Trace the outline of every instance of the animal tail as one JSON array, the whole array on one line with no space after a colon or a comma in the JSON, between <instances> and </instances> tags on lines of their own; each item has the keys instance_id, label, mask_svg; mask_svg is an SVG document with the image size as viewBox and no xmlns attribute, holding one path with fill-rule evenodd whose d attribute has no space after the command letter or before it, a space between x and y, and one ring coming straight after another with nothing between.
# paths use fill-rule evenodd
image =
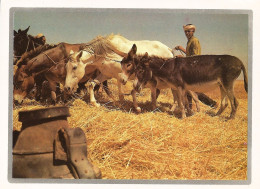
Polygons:
<instances>
[{"instance_id":1,"label":"animal tail","mask_svg":"<svg viewBox=\"0 0 260 189\"><path fill-rule=\"evenodd\" d=\"M246 70L244 65L242 62L242 68L241 68L243 72L244 76L244 86L247 93L248 93L248 78Z\"/></svg>"}]
</instances>

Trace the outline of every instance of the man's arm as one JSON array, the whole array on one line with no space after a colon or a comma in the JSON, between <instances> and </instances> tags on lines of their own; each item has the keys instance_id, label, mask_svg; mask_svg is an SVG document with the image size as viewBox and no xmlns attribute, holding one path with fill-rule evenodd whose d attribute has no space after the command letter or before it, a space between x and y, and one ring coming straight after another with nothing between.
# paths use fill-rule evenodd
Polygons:
<instances>
[{"instance_id":1,"label":"man's arm","mask_svg":"<svg viewBox=\"0 0 260 189\"><path fill-rule=\"evenodd\" d=\"M185 53L186 55L186 49L185 49L181 46L176 46L175 49L178 50L179 50Z\"/></svg>"}]
</instances>

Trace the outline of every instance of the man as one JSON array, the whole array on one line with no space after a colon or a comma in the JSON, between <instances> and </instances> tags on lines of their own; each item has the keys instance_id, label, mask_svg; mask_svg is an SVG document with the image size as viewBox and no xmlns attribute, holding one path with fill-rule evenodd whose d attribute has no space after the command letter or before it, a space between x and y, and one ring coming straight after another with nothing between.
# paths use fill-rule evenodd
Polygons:
<instances>
[{"instance_id":1,"label":"man","mask_svg":"<svg viewBox=\"0 0 260 189\"><path fill-rule=\"evenodd\" d=\"M175 49L183 52L188 56L200 55L201 53L201 48L199 40L194 36L195 29L196 29L195 25L191 24L186 24L188 25L183 26L184 31L186 36L188 40L187 45L185 50L182 46L176 46ZM207 105L215 108L217 107L217 103L213 100L204 94L202 93L195 93L197 94L200 101ZM192 108L192 97L189 95L187 95L187 96L189 103L190 108Z\"/></svg>"}]
</instances>

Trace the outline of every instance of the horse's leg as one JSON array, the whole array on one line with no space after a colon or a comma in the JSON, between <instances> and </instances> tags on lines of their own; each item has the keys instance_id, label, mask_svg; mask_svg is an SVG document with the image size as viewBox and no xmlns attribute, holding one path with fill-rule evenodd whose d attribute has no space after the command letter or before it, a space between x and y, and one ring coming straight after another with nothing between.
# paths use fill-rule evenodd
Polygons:
<instances>
[{"instance_id":1,"label":"horse's leg","mask_svg":"<svg viewBox=\"0 0 260 189\"><path fill-rule=\"evenodd\" d=\"M101 104L97 103L94 95L94 88L96 84L94 81L90 81L87 85L89 91L90 99L90 104L94 105L95 107L99 107L100 105Z\"/></svg>"},{"instance_id":2,"label":"horse's leg","mask_svg":"<svg viewBox=\"0 0 260 189\"><path fill-rule=\"evenodd\" d=\"M102 84L103 84L103 88L108 96L112 96L112 94L108 87L108 83L106 79Z\"/></svg>"},{"instance_id":3,"label":"horse's leg","mask_svg":"<svg viewBox=\"0 0 260 189\"><path fill-rule=\"evenodd\" d=\"M133 105L135 110L139 113L141 112L141 109L138 105L136 95L136 91L134 88L131 92L131 93L133 100Z\"/></svg>"},{"instance_id":4,"label":"horse's leg","mask_svg":"<svg viewBox=\"0 0 260 189\"><path fill-rule=\"evenodd\" d=\"M116 101L111 92L108 88L107 81L109 79L111 79L107 77L102 74L100 74L93 80L97 83L95 84L99 83L97 84L103 84L103 87L105 91L108 96L108 97L112 99L113 103L115 103L115 101Z\"/></svg>"},{"instance_id":5,"label":"horse's leg","mask_svg":"<svg viewBox=\"0 0 260 189\"><path fill-rule=\"evenodd\" d=\"M56 97L57 99L56 91L57 83L56 82L48 81L49 82L49 86L51 93L52 104L54 104L55 106L56 102Z\"/></svg>"},{"instance_id":6,"label":"horse's leg","mask_svg":"<svg viewBox=\"0 0 260 189\"><path fill-rule=\"evenodd\" d=\"M86 85L85 87L86 82L81 82L83 83L78 83L77 93L80 95L82 95L86 94Z\"/></svg>"}]
</instances>

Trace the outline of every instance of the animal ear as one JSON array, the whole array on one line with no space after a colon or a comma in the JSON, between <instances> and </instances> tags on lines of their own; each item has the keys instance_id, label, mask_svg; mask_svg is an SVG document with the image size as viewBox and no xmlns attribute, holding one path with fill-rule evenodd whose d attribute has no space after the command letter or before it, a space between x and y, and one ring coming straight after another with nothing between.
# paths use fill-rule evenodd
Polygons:
<instances>
[{"instance_id":1,"label":"animal ear","mask_svg":"<svg viewBox=\"0 0 260 189\"><path fill-rule=\"evenodd\" d=\"M147 51L144 55L145 58L148 58L148 54Z\"/></svg>"},{"instance_id":2,"label":"animal ear","mask_svg":"<svg viewBox=\"0 0 260 189\"><path fill-rule=\"evenodd\" d=\"M74 54L74 51L72 50L70 50L70 55Z\"/></svg>"},{"instance_id":3,"label":"animal ear","mask_svg":"<svg viewBox=\"0 0 260 189\"><path fill-rule=\"evenodd\" d=\"M134 53L135 55L137 51L137 47L136 44L133 44L132 49Z\"/></svg>"},{"instance_id":4,"label":"animal ear","mask_svg":"<svg viewBox=\"0 0 260 189\"><path fill-rule=\"evenodd\" d=\"M14 29L14 35L18 34Z\"/></svg>"},{"instance_id":5,"label":"animal ear","mask_svg":"<svg viewBox=\"0 0 260 189\"><path fill-rule=\"evenodd\" d=\"M78 63L79 62L81 57L82 57L83 51L79 51L81 52L77 55L76 59Z\"/></svg>"},{"instance_id":6,"label":"animal ear","mask_svg":"<svg viewBox=\"0 0 260 189\"><path fill-rule=\"evenodd\" d=\"M29 25L28 28L23 31L25 33L27 33L30 27Z\"/></svg>"},{"instance_id":7,"label":"animal ear","mask_svg":"<svg viewBox=\"0 0 260 189\"><path fill-rule=\"evenodd\" d=\"M129 52L130 57L134 57L132 56L136 55L137 49L137 47L134 43L130 51Z\"/></svg>"}]
</instances>

